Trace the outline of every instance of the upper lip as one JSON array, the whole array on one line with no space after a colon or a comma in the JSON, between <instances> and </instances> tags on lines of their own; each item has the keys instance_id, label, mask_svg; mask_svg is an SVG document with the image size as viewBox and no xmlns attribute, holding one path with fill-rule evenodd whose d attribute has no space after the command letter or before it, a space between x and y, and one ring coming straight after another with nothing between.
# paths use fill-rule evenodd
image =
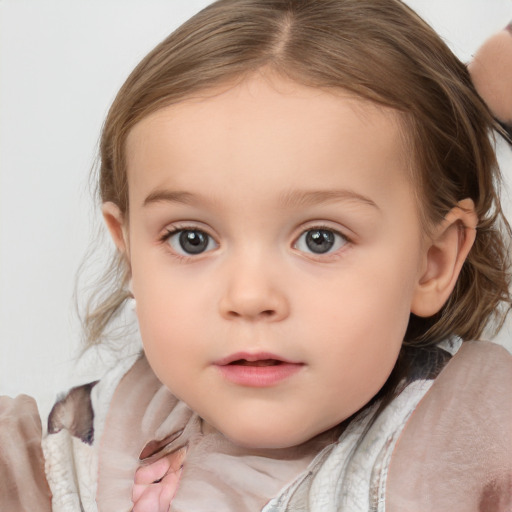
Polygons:
<instances>
[{"instance_id":1,"label":"upper lip","mask_svg":"<svg viewBox=\"0 0 512 512\"><path fill-rule=\"evenodd\" d=\"M265 360L274 360L279 361L284 363L295 364L301 364L300 362L291 360L275 354L268 352L248 353L250 352L237 352L214 362L215 365L222 366L230 364L236 361L243 360L250 362L260 361Z\"/></svg>"}]
</instances>

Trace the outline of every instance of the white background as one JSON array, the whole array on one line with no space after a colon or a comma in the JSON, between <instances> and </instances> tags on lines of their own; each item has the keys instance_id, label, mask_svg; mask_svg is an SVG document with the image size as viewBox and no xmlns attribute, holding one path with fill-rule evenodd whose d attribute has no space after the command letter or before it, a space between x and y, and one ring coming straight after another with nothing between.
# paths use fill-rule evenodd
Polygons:
<instances>
[{"instance_id":1,"label":"white background","mask_svg":"<svg viewBox=\"0 0 512 512\"><path fill-rule=\"evenodd\" d=\"M44 414L58 392L100 373L102 368L81 363L77 366L80 337L80 326L73 307L74 280L78 267L98 228L98 216L88 181L88 173L94 162L97 141L105 114L117 90L133 67L151 48L188 17L209 2L205 0L0 0L0 394L29 393L37 398ZM489 35L505 26L512 18L512 0L409 0L409 4L420 12L442 35L462 60L468 61L476 49ZM512 153L504 144L499 151L503 170L512 182ZM511 320L507 332L501 333L500 340L512 349Z\"/></svg>"}]
</instances>

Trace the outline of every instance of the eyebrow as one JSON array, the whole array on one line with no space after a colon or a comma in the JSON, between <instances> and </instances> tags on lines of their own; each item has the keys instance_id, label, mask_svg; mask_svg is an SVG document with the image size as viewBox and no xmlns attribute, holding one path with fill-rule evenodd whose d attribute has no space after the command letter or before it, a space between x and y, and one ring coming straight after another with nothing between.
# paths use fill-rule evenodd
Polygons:
<instances>
[{"instance_id":1,"label":"eyebrow","mask_svg":"<svg viewBox=\"0 0 512 512\"><path fill-rule=\"evenodd\" d=\"M194 194L184 191L177 191L165 190L157 189L149 194L145 199L143 203L144 207L154 203L163 202L175 202L179 203L188 204L192 203L196 196Z\"/></svg>"},{"instance_id":2,"label":"eyebrow","mask_svg":"<svg viewBox=\"0 0 512 512\"><path fill-rule=\"evenodd\" d=\"M380 210L377 204L370 198L353 191L344 189L338 190L311 190L306 191L298 190L293 190L283 193L280 197L280 202L284 208L305 207L325 202L348 201L355 201L372 207ZM157 189L149 194L145 199L143 203L143 207L160 202L167 202L174 203L191 204L205 198L189 192L183 191L176 191L161 189Z\"/></svg>"},{"instance_id":3,"label":"eyebrow","mask_svg":"<svg viewBox=\"0 0 512 512\"><path fill-rule=\"evenodd\" d=\"M305 207L325 202L348 201L355 201L372 207L380 210L377 204L370 198L353 191L345 189L333 190L314 190L310 191L294 190L287 192L281 196L281 200L284 207Z\"/></svg>"}]
</instances>

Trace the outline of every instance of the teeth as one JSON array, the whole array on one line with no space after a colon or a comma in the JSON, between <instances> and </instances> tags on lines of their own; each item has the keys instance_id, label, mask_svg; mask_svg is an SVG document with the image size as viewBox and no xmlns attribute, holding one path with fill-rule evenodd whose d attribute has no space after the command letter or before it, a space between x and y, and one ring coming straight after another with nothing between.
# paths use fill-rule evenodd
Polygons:
<instances>
[{"instance_id":1,"label":"teeth","mask_svg":"<svg viewBox=\"0 0 512 512\"><path fill-rule=\"evenodd\" d=\"M253 366L258 367L273 366L281 364L281 361L275 360L276 359L271 359L252 361L248 361L244 359L240 360L237 360L230 364L234 364L244 366Z\"/></svg>"}]
</instances>

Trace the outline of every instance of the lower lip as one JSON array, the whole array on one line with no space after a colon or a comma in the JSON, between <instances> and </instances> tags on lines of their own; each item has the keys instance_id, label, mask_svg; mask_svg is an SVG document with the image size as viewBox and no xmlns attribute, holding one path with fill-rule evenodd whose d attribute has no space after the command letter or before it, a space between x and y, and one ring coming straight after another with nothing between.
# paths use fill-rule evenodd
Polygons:
<instances>
[{"instance_id":1,"label":"lower lip","mask_svg":"<svg viewBox=\"0 0 512 512\"><path fill-rule=\"evenodd\" d=\"M301 370L303 366L302 364L286 363L282 363L278 365L268 366L230 365L221 365L217 366L222 375L229 381L238 385L253 387L271 387L290 377Z\"/></svg>"}]
</instances>

